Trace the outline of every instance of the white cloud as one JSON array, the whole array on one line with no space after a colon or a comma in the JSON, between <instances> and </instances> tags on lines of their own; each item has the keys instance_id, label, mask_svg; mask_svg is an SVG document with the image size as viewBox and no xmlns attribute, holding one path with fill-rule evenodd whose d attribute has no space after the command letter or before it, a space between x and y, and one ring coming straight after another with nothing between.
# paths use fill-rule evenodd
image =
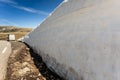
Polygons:
<instances>
[{"instance_id":1,"label":"white cloud","mask_svg":"<svg viewBox=\"0 0 120 80\"><path fill-rule=\"evenodd\" d=\"M13 7L19 9L29 12L34 13L46 15L50 14L46 12L41 10L37 10L35 9L22 6L18 5L18 3L12 0L0 0L0 2L8 4Z\"/></svg>"},{"instance_id":2,"label":"white cloud","mask_svg":"<svg viewBox=\"0 0 120 80\"><path fill-rule=\"evenodd\" d=\"M15 26L19 26L19 25L6 19L1 19L0 22L6 25L6 24L12 26L10 25Z\"/></svg>"},{"instance_id":3,"label":"white cloud","mask_svg":"<svg viewBox=\"0 0 120 80\"><path fill-rule=\"evenodd\" d=\"M17 3L11 0L0 0L0 2L10 4L17 4Z\"/></svg>"},{"instance_id":4,"label":"white cloud","mask_svg":"<svg viewBox=\"0 0 120 80\"><path fill-rule=\"evenodd\" d=\"M35 13L39 14L48 15L48 13L44 11L38 10L31 8L26 7L17 5L10 5L18 9L20 9L28 12Z\"/></svg>"}]
</instances>

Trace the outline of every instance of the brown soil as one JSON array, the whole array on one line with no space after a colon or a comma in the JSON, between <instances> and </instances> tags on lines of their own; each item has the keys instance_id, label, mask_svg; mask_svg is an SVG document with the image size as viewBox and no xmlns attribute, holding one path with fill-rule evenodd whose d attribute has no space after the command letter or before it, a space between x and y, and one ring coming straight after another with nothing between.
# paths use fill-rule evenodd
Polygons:
<instances>
[{"instance_id":1,"label":"brown soil","mask_svg":"<svg viewBox=\"0 0 120 80\"><path fill-rule=\"evenodd\" d=\"M12 49L13 51L9 58L8 62L8 66L7 70L6 79L4 80L65 80L63 79L49 69L47 67L40 56L36 54L29 48L23 43L19 42L11 42L12 46Z\"/></svg>"}]
</instances>

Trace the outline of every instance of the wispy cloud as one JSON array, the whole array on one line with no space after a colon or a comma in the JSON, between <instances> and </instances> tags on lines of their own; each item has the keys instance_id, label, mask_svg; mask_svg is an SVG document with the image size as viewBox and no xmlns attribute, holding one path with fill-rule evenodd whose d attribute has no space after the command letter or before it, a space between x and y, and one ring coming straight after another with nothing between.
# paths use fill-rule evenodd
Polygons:
<instances>
[{"instance_id":1,"label":"wispy cloud","mask_svg":"<svg viewBox=\"0 0 120 80\"><path fill-rule=\"evenodd\" d=\"M31 8L19 5L18 4L18 3L12 0L0 0L0 2L8 4L13 7L21 10L33 13L45 15L48 15L49 13L44 11Z\"/></svg>"},{"instance_id":2,"label":"wispy cloud","mask_svg":"<svg viewBox=\"0 0 120 80\"><path fill-rule=\"evenodd\" d=\"M11 5L14 7L18 9L20 9L28 12L40 14L47 15L50 14L44 11L38 10L31 8L26 7L17 5Z\"/></svg>"},{"instance_id":3,"label":"wispy cloud","mask_svg":"<svg viewBox=\"0 0 120 80\"><path fill-rule=\"evenodd\" d=\"M6 19L0 19L0 21L1 23L7 25L5 24L12 26L10 25L15 26L20 26L18 24L13 22Z\"/></svg>"},{"instance_id":4,"label":"wispy cloud","mask_svg":"<svg viewBox=\"0 0 120 80\"><path fill-rule=\"evenodd\" d=\"M0 0L0 2L10 4L18 4L14 1L10 0Z\"/></svg>"}]
</instances>

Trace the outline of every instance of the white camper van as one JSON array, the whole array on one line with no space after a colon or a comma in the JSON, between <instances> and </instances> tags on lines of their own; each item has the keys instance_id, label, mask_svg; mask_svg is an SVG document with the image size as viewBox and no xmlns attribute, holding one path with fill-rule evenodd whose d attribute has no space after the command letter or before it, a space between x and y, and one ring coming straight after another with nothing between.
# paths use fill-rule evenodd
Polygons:
<instances>
[{"instance_id":1,"label":"white camper van","mask_svg":"<svg viewBox=\"0 0 120 80\"><path fill-rule=\"evenodd\" d=\"M8 34L8 40L10 41L14 41L15 39L15 35L13 34Z\"/></svg>"}]
</instances>

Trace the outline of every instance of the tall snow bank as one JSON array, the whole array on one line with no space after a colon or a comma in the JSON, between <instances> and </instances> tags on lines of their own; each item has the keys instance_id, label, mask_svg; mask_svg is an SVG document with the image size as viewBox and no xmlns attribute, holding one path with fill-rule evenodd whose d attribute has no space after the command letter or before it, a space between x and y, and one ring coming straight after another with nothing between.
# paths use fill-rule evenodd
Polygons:
<instances>
[{"instance_id":1,"label":"tall snow bank","mask_svg":"<svg viewBox=\"0 0 120 80\"><path fill-rule=\"evenodd\" d=\"M35 52L36 51L39 55L41 55L43 59L49 67L50 68L56 72L61 76L69 80L120 80L120 69L119 71L120 63L120 33L120 26L119 28L120 22L120 11L119 9L120 5L119 0L68 0L67 2L63 2L44 22L33 31L24 38L24 42L31 46Z\"/></svg>"}]
</instances>

